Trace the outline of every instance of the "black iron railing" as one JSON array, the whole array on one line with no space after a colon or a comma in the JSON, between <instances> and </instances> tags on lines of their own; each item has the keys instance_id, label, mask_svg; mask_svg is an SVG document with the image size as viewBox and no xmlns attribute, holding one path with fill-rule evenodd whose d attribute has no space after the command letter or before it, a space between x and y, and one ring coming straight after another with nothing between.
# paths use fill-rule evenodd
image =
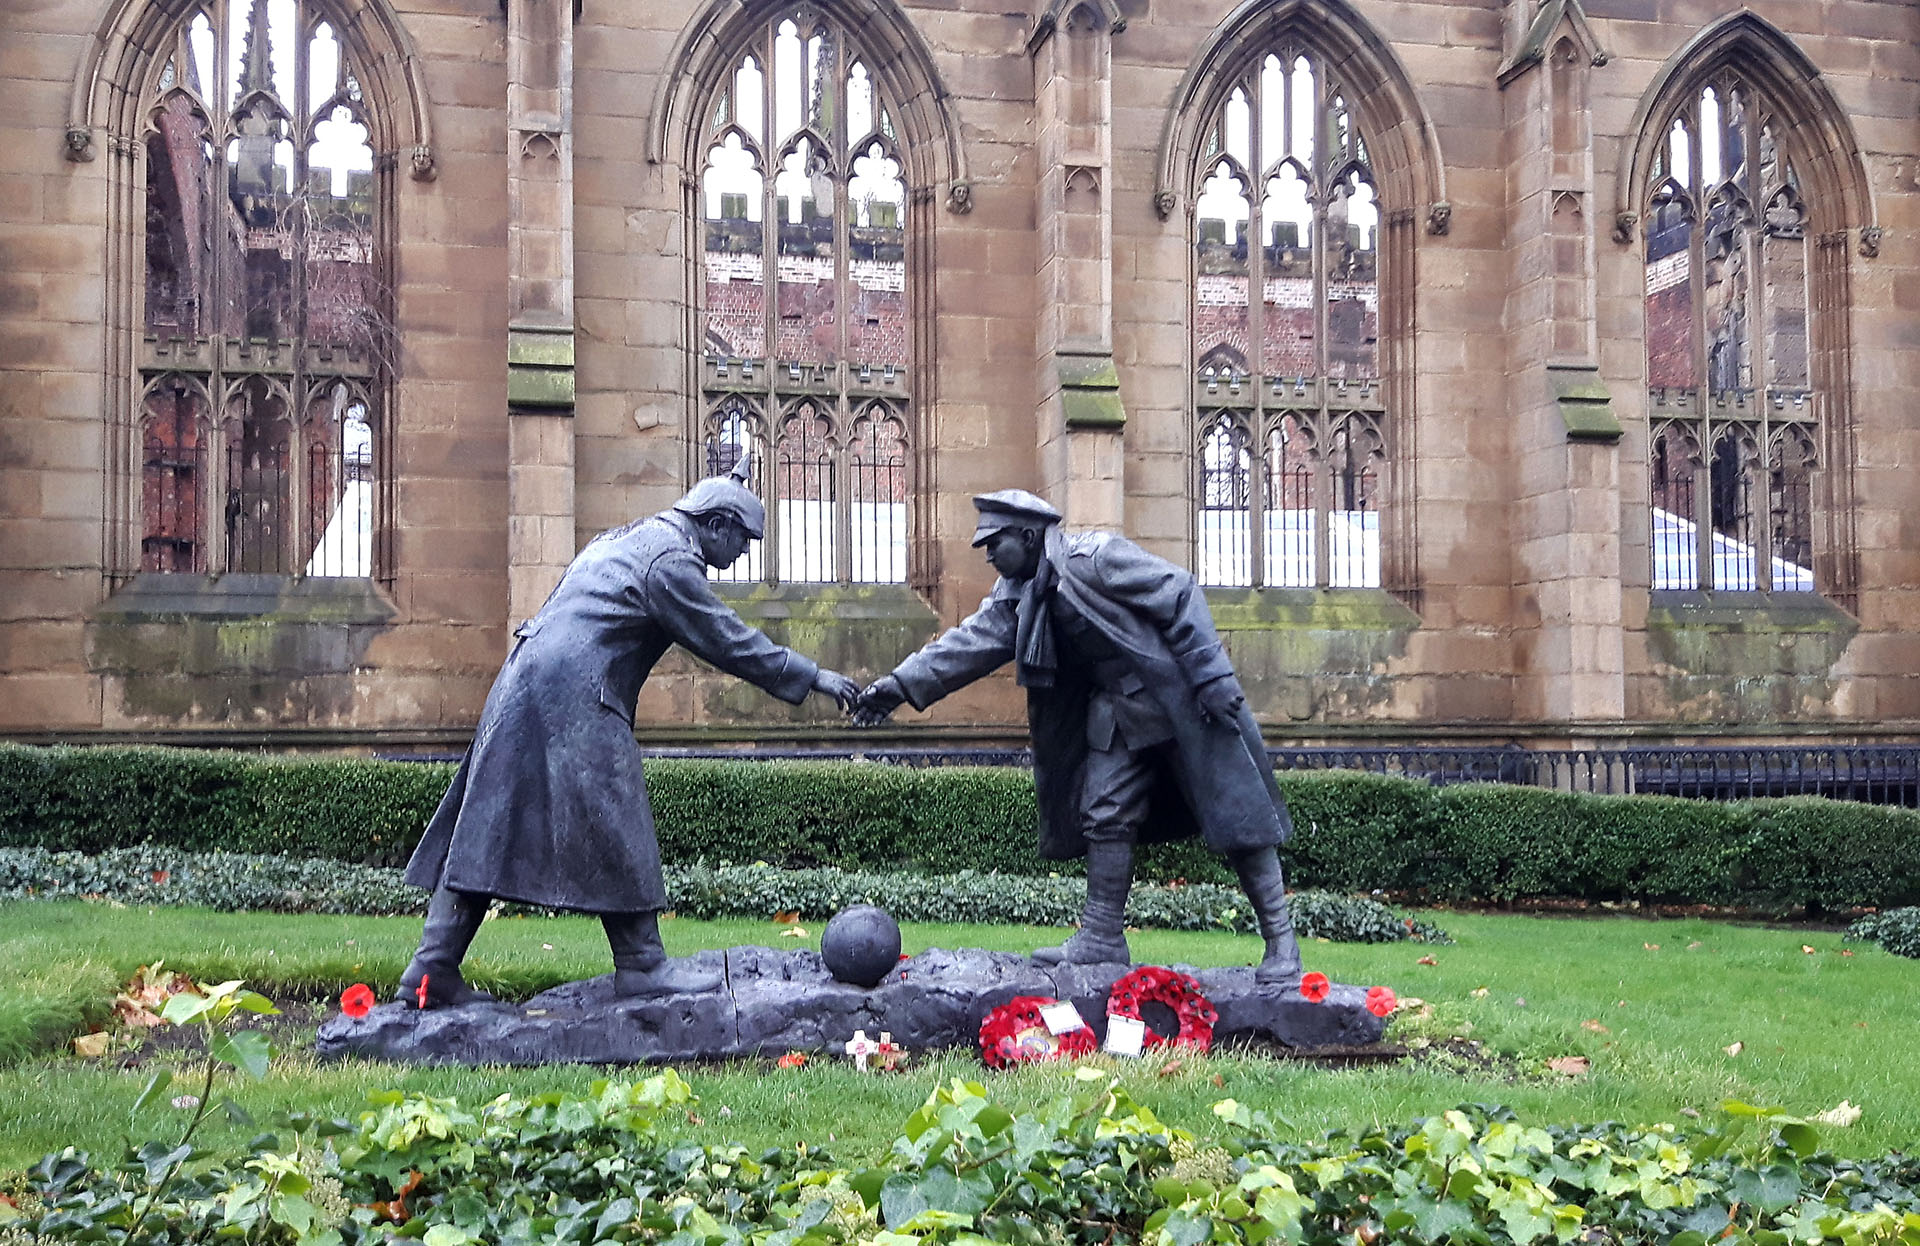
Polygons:
<instances>
[{"instance_id":1,"label":"black iron railing","mask_svg":"<svg viewBox=\"0 0 1920 1246\"><path fill-rule=\"evenodd\" d=\"M1402 776L1440 785L1470 782L1503 782L1601 794L1652 794L1720 800L1809 794L1873 804L1920 807L1920 745L1660 746L1581 749L1536 749L1509 747L1282 747L1268 750L1278 770L1347 769ZM1030 766L1031 750L1006 748L756 748L744 750L650 747L647 756L752 760L860 760L906 766ZM415 757L406 760L453 760Z\"/></svg>"}]
</instances>

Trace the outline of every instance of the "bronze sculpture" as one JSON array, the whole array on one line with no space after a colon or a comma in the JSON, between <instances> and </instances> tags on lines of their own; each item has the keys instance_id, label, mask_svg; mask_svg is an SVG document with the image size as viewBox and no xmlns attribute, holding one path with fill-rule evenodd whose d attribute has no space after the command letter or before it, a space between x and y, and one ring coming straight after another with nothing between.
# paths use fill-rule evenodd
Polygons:
<instances>
[{"instance_id":1,"label":"bronze sculpture","mask_svg":"<svg viewBox=\"0 0 1920 1246\"><path fill-rule=\"evenodd\" d=\"M492 898L599 914L613 951L615 993L632 996L716 989L720 976L665 957L656 918L667 901L633 721L639 689L657 660L676 642L717 667L794 704L819 691L848 709L858 689L854 681L772 641L742 621L710 588L705 568L730 566L764 530L765 507L744 485L744 459L733 476L703 479L669 510L600 534L579 553L538 613L516 629L514 645L489 695L476 735L409 865L405 880L432 892L421 945L401 979L400 1001L414 1003L424 979L426 1003L459 1004L486 997L466 985L458 968Z\"/></svg>"},{"instance_id":2,"label":"bronze sculpture","mask_svg":"<svg viewBox=\"0 0 1920 1246\"><path fill-rule=\"evenodd\" d=\"M1035 494L1015 489L975 497L979 518L974 540L1001 576L978 610L863 690L854 721L869 726L881 722L904 702L921 709L1012 660L1027 694L1040 816L1040 852L1050 858L1087 857L1088 895L1080 930L1061 946L1034 952L1041 963L1127 962L1124 916L1135 842L1199 835L1231 861L1255 911L1266 947L1256 975L1262 985L1294 986L1300 977L1299 951L1288 915L1277 849L1292 827L1259 732L1193 575L1114 533L1064 534L1059 511Z\"/></svg>"}]
</instances>

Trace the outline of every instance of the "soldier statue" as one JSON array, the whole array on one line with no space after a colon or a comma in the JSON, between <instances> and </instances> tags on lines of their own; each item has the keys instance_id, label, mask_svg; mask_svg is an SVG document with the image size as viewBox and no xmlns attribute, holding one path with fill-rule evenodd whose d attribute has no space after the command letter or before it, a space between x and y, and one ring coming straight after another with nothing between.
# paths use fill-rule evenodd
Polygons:
<instances>
[{"instance_id":1,"label":"soldier statue","mask_svg":"<svg viewBox=\"0 0 1920 1246\"><path fill-rule=\"evenodd\" d=\"M856 704L855 723L875 726L905 701L920 710L1011 661L1027 694L1043 857L1087 859L1087 901L1079 930L1062 945L1033 953L1039 963L1129 963L1124 921L1135 843L1198 835L1232 863L1256 915L1265 948L1255 976L1262 985L1294 986L1302 969L1276 850L1292 826L1258 730L1193 575L1114 533L1064 534L1059 510L1032 493L1014 488L973 498L979 517L974 539L1000 577L977 611L865 688Z\"/></svg>"},{"instance_id":2,"label":"soldier statue","mask_svg":"<svg viewBox=\"0 0 1920 1246\"><path fill-rule=\"evenodd\" d=\"M705 571L730 566L764 530L765 507L744 485L746 461L732 475L703 479L670 509L598 535L578 554L538 613L515 630L516 640L489 694L475 736L408 867L406 882L432 891L421 945L401 978L400 1001L414 1004L425 980L425 1002L444 1005L490 998L466 985L458 969L492 898L600 915L611 947L616 995L641 996L716 989L721 977L664 955L656 915L668 904L633 721L639 689L656 662L676 642L708 662L792 704L820 691L850 709L859 685L755 631L713 593Z\"/></svg>"}]
</instances>

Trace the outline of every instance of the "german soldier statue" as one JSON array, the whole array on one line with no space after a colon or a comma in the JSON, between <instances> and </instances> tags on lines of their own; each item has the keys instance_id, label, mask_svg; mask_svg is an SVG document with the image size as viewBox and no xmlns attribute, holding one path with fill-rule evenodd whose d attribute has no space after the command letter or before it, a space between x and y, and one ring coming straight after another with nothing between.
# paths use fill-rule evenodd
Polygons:
<instances>
[{"instance_id":1,"label":"german soldier statue","mask_svg":"<svg viewBox=\"0 0 1920 1246\"><path fill-rule=\"evenodd\" d=\"M427 1002L446 1004L488 998L466 985L458 969L492 898L599 914L611 946L616 994L641 996L715 989L720 977L665 957L656 920L667 899L633 721L639 689L655 664L675 642L722 670L795 704L817 691L850 708L858 685L749 627L711 591L706 568L730 566L764 532L765 508L746 486L744 458L733 475L702 479L670 509L598 535L578 554L537 614L516 628L514 644L489 694L476 734L409 865L405 881L432 891L422 942L401 980L400 1001L413 1003L424 980Z\"/></svg>"}]
</instances>

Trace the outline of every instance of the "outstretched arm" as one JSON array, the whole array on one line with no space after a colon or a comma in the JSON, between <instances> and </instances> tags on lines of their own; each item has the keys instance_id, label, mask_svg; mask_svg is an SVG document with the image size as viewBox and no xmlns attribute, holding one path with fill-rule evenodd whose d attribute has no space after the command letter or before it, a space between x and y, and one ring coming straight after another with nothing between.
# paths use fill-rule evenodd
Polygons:
<instances>
[{"instance_id":1,"label":"outstretched arm","mask_svg":"<svg viewBox=\"0 0 1920 1246\"><path fill-rule=\"evenodd\" d=\"M973 614L901 662L894 671L871 684L861 695L856 708L855 724L869 727L883 721L904 701L921 711L948 694L999 668L1012 658L1017 624L1015 595L1002 589L989 596Z\"/></svg>"},{"instance_id":2,"label":"outstretched arm","mask_svg":"<svg viewBox=\"0 0 1920 1246\"><path fill-rule=\"evenodd\" d=\"M837 696L847 690L850 704L852 680L845 681L845 687L819 685L824 672L809 658L776 643L748 624L714 594L706 577L704 564L693 553L676 551L655 559L645 574L645 589L657 621L682 645L717 668L752 683L780 699L797 705L816 689Z\"/></svg>"}]
</instances>

